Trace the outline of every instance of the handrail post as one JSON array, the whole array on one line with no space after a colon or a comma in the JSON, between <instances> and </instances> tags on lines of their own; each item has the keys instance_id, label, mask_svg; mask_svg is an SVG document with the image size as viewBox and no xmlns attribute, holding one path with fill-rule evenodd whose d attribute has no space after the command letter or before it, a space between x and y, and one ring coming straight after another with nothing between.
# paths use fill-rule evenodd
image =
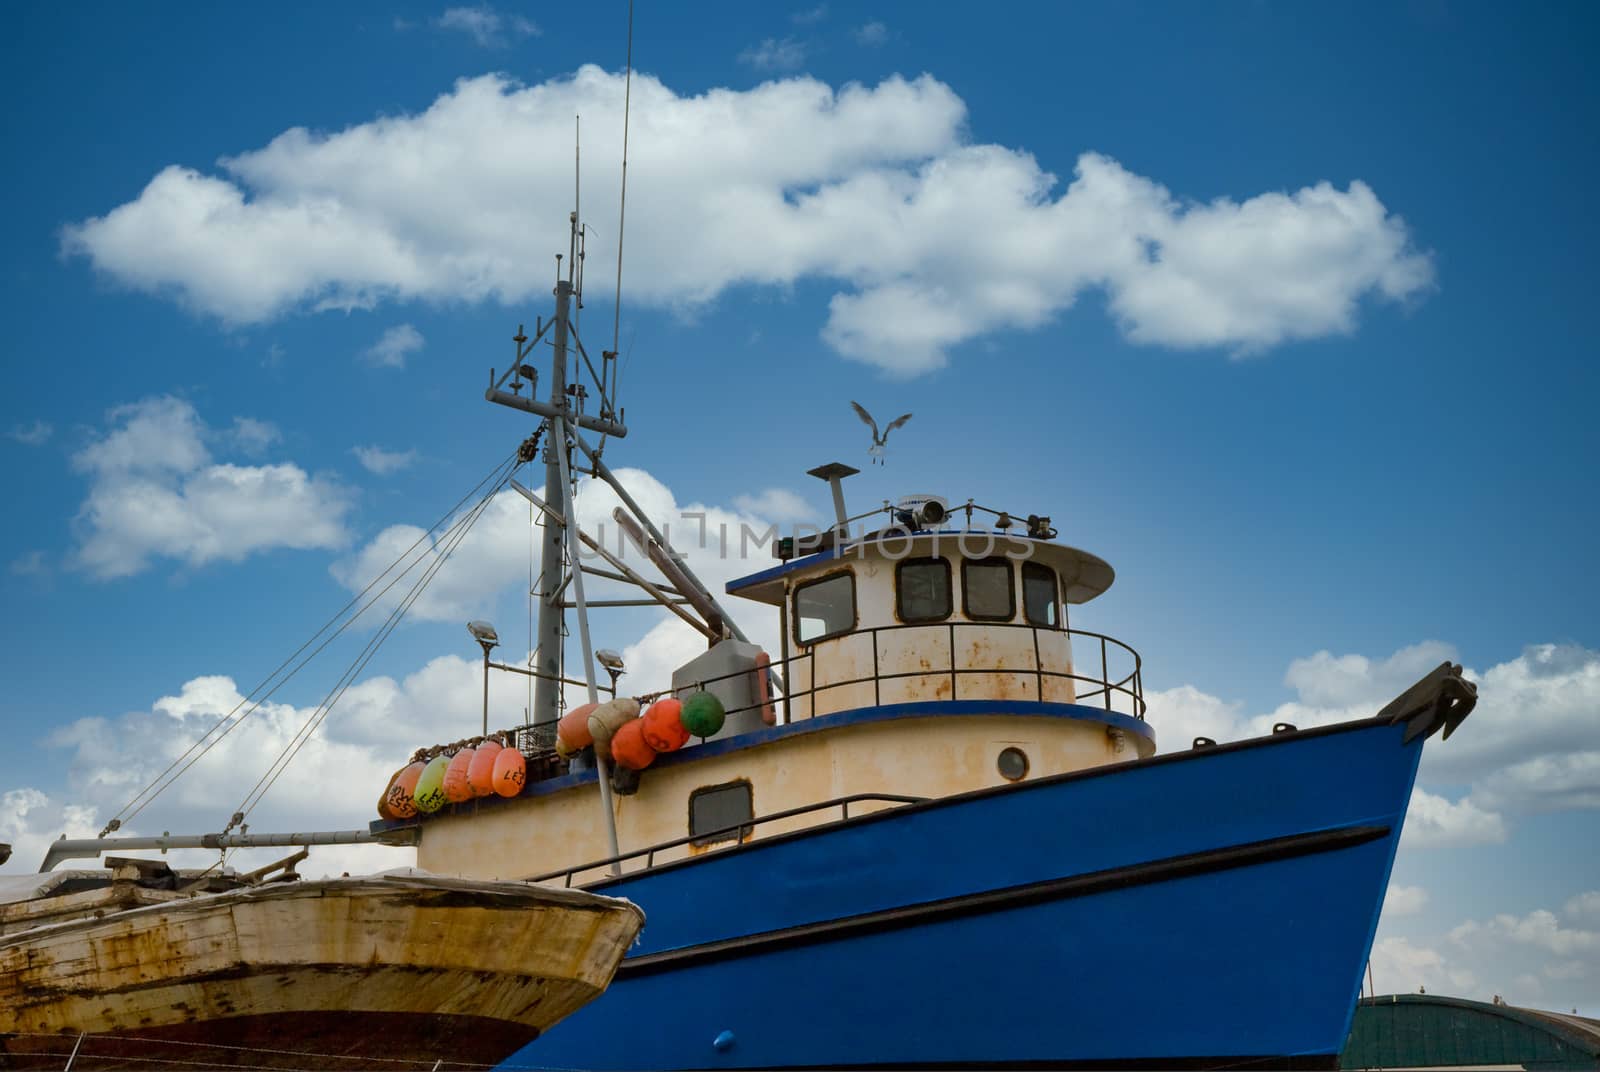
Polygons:
<instances>
[{"instance_id":1,"label":"handrail post","mask_svg":"<svg viewBox=\"0 0 1600 1072\"><path fill-rule=\"evenodd\" d=\"M1112 710L1111 691L1111 684L1108 664L1107 641L1105 635L1100 635L1100 642L1102 661L1102 682L1105 686L1104 693L1104 706L1108 712Z\"/></svg>"}]
</instances>

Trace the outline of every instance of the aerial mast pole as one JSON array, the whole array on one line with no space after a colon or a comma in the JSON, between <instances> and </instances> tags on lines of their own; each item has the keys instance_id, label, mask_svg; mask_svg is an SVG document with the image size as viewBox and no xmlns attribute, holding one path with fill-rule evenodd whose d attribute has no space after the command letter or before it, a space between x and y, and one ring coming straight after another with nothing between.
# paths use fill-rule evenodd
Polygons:
<instances>
[{"instance_id":1,"label":"aerial mast pole","mask_svg":"<svg viewBox=\"0 0 1600 1072\"><path fill-rule=\"evenodd\" d=\"M560 713L560 678L562 674L562 640L565 629L562 596L565 567L563 527L545 518L540 578L537 594L539 602L534 660L535 692L530 720L535 725L557 721ZM554 324L553 355L549 401L553 409L564 412L566 404L569 315L573 286L571 280L558 277L555 288L556 307ZM563 475L562 454L566 444L553 434L545 440L546 477L544 499L550 503L564 503L567 498ZM565 515L569 523L576 523L570 512Z\"/></svg>"}]
</instances>

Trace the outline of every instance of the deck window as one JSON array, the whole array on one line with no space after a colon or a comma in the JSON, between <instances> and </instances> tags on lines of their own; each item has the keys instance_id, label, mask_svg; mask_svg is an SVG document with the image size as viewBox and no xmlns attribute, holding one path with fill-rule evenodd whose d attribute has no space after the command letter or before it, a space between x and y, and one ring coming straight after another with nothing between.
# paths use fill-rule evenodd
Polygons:
<instances>
[{"instance_id":1,"label":"deck window","mask_svg":"<svg viewBox=\"0 0 1600 1072\"><path fill-rule=\"evenodd\" d=\"M900 620L907 623L943 621L952 614L952 581L950 563L943 558L907 559L899 563L896 570L897 610Z\"/></svg>"},{"instance_id":2,"label":"deck window","mask_svg":"<svg viewBox=\"0 0 1600 1072\"><path fill-rule=\"evenodd\" d=\"M796 638L802 645L848 632L854 628L856 621L854 574L845 572L801 585L795 588L793 600Z\"/></svg>"},{"instance_id":3,"label":"deck window","mask_svg":"<svg viewBox=\"0 0 1600 1072\"><path fill-rule=\"evenodd\" d=\"M1055 628L1059 625L1058 589L1057 576L1054 570L1041 564L1029 562L1022 566L1022 577L1025 615L1028 622L1034 625Z\"/></svg>"},{"instance_id":4,"label":"deck window","mask_svg":"<svg viewBox=\"0 0 1600 1072\"><path fill-rule=\"evenodd\" d=\"M753 791L750 781L739 780L733 782L694 790L689 797L689 827L693 845L705 845L723 841L737 841L749 836L749 828L738 825L753 819Z\"/></svg>"},{"instance_id":5,"label":"deck window","mask_svg":"<svg viewBox=\"0 0 1600 1072\"><path fill-rule=\"evenodd\" d=\"M963 596L966 617L973 620L1008 621L1015 617L1015 595L1010 561L1003 558L964 561L962 566Z\"/></svg>"}]
</instances>

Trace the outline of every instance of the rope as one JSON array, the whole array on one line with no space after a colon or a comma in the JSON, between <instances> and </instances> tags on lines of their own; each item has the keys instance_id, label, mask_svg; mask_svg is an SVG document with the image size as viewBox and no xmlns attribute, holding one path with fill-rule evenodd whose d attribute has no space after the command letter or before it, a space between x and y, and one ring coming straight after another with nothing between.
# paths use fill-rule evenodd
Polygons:
<instances>
[{"instance_id":1,"label":"rope","mask_svg":"<svg viewBox=\"0 0 1600 1072\"><path fill-rule=\"evenodd\" d=\"M222 715L176 759L117 812L100 834L103 838L133 819L230 732L253 713L387 592L388 587L357 611L303 660L266 691L261 693L278 675L322 636L466 502L491 480L503 482L506 474L501 471L518 457L514 454L502 461L451 507L388 567L356 594L320 628L264 678L230 711ZM237 721L229 721L248 704L249 708ZM225 725L221 733L207 743L208 739Z\"/></svg>"},{"instance_id":2,"label":"rope","mask_svg":"<svg viewBox=\"0 0 1600 1072\"><path fill-rule=\"evenodd\" d=\"M375 655L377 651L457 548L520 462L516 460L470 511L456 522L435 547L436 557L342 676L330 692L312 713L273 764L247 795L229 822L224 832L243 822L245 817L260 801L320 726L334 706ZM383 594L423 559L419 556L417 560L385 588ZM436 554L440 546L446 547L442 554Z\"/></svg>"}]
</instances>

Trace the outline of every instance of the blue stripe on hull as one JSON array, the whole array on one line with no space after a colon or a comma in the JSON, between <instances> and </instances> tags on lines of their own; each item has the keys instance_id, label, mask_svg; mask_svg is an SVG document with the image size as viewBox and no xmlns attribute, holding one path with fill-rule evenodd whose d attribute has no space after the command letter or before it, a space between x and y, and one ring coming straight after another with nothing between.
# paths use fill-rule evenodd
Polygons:
<instances>
[{"instance_id":1,"label":"blue stripe on hull","mask_svg":"<svg viewBox=\"0 0 1600 1072\"><path fill-rule=\"evenodd\" d=\"M1364 723L1337 732L1296 735L1176 761L1149 761L886 813L874 819L750 846L605 886L640 903L648 917L644 938L607 994L510 1059L507 1064L603 1069L1022 1063L1336 1054L1346 1037L1421 747L1400 745L1400 728ZM1364 842L1173 878L1159 869L1174 858L1227 862L1230 847L1309 838L1342 828L1375 831ZM991 891L1042 885L1050 898L996 908ZM1106 873L1125 885L1085 892L1064 879ZM829 922L863 915L882 922L830 937ZM712 1042L726 1030L734 1042L720 1051ZM916 906L934 901L947 908L921 915ZM750 949L726 948L743 937Z\"/></svg>"}]
</instances>

